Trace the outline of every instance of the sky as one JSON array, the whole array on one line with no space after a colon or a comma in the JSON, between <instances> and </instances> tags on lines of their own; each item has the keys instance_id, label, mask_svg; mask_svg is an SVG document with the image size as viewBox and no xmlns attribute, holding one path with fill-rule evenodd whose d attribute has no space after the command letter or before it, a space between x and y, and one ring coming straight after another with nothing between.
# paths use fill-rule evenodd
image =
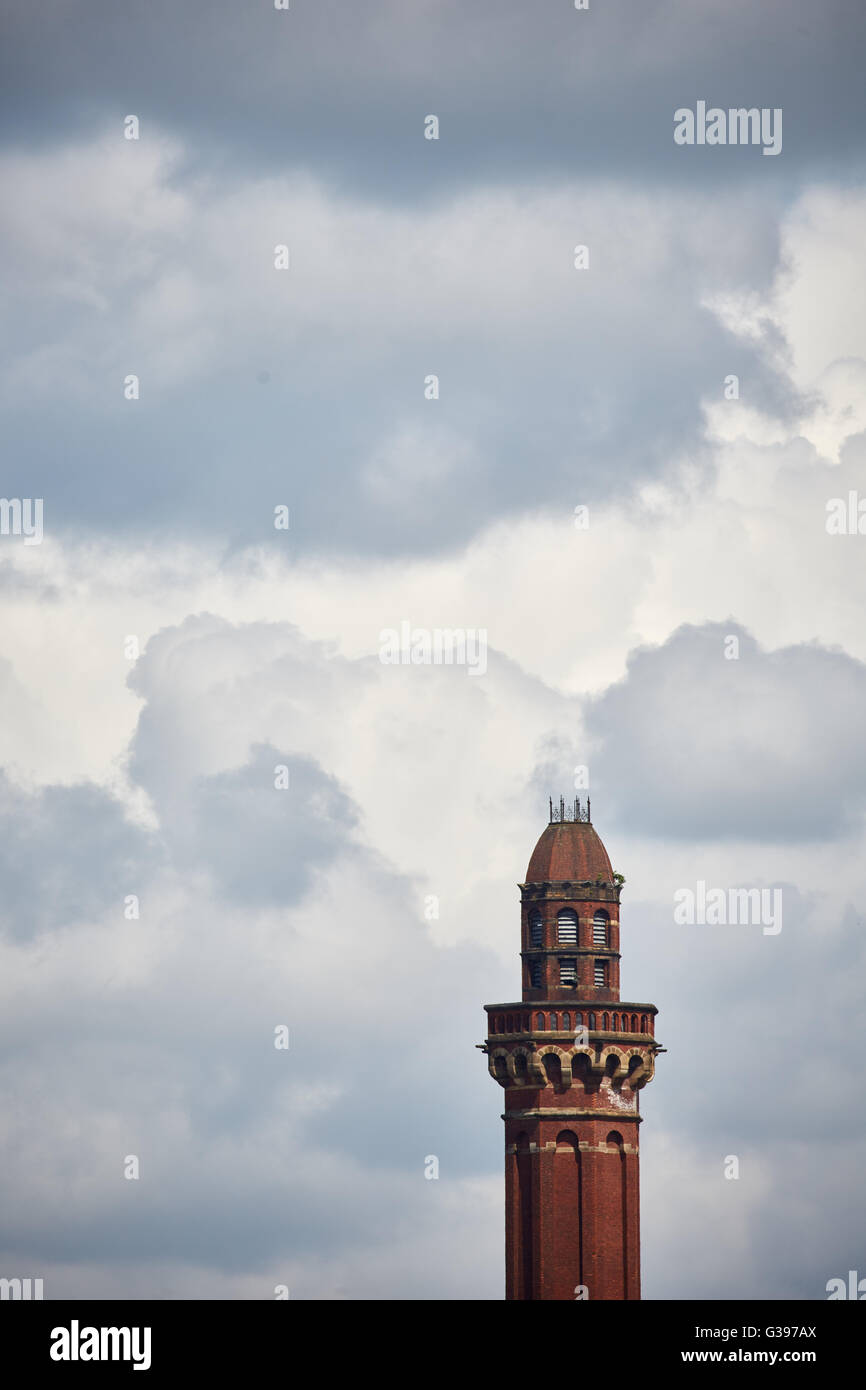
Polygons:
<instances>
[{"instance_id":1,"label":"sky","mask_svg":"<svg viewBox=\"0 0 866 1390\"><path fill-rule=\"evenodd\" d=\"M502 1299L504 1292L502 1093L486 1073L484 1005L519 993L519 885L553 799L591 792L594 824L624 882L622 996L658 1006L656 1079L640 1094L643 1297L812 1301L864 1262L866 1140L857 1061L863 1047L866 636L860 499L866 462L866 112L862 84L866 14L857 0L601 3L422 0L133 3L79 0L43 7L5 0L0 20L3 498L42 500L41 536L0 526L0 1109L0 1276L43 1278L46 1298L325 1299ZM698 104L782 112L782 147L674 143L675 111ZM780 890L781 928L677 923L676 894L697 886ZM485 667L383 662L383 631L484 632Z\"/></svg>"}]
</instances>

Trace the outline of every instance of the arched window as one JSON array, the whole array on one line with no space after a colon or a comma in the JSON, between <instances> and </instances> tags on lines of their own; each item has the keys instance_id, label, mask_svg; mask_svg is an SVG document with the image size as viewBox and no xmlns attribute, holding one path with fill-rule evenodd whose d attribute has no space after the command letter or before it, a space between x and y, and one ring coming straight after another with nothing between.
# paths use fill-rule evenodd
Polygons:
<instances>
[{"instance_id":1,"label":"arched window","mask_svg":"<svg viewBox=\"0 0 866 1390\"><path fill-rule=\"evenodd\" d=\"M577 1160L579 1160L579 1144L577 1136L571 1131L562 1131L557 1135L556 1142L556 1154L571 1154Z\"/></svg>"},{"instance_id":2,"label":"arched window","mask_svg":"<svg viewBox=\"0 0 866 1390\"><path fill-rule=\"evenodd\" d=\"M618 1014L614 1013L612 1016L612 1027L613 1031L618 1031L619 1025Z\"/></svg>"},{"instance_id":3,"label":"arched window","mask_svg":"<svg viewBox=\"0 0 866 1390\"><path fill-rule=\"evenodd\" d=\"M577 976L577 963L576 958L559 958L559 965L560 985L565 985L575 983Z\"/></svg>"},{"instance_id":4,"label":"arched window","mask_svg":"<svg viewBox=\"0 0 866 1390\"><path fill-rule=\"evenodd\" d=\"M609 1027L609 1017L607 1013L604 1013L602 1017L602 1026L603 1030L607 1031Z\"/></svg>"},{"instance_id":5,"label":"arched window","mask_svg":"<svg viewBox=\"0 0 866 1390\"><path fill-rule=\"evenodd\" d=\"M579 1028L583 1027L583 1016L582 1012L577 1012L575 1016L575 1027Z\"/></svg>"},{"instance_id":6,"label":"arched window","mask_svg":"<svg viewBox=\"0 0 866 1390\"><path fill-rule=\"evenodd\" d=\"M541 962L536 960L531 962L529 967L530 975L530 983L532 987L537 988L541 987Z\"/></svg>"},{"instance_id":7,"label":"arched window","mask_svg":"<svg viewBox=\"0 0 866 1390\"><path fill-rule=\"evenodd\" d=\"M543 942L543 921L541 912L537 909L533 909L529 915L530 945L533 947L540 947Z\"/></svg>"},{"instance_id":8,"label":"arched window","mask_svg":"<svg viewBox=\"0 0 866 1390\"><path fill-rule=\"evenodd\" d=\"M513 1016L508 1015L506 1019L506 1031L511 1034L514 1031L513 1026Z\"/></svg>"},{"instance_id":9,"label":"arched window","mask_svg":"<svg viewBox=\"0 0 866 1390\"><path fill-rule=\"evenodd\" d=\"M600 946L607 946L609 942L608 932L609 922L608 914L604 910L600 909L595 912L593 919L593 935L592 937L593 945Z\"/></svg>"},{"instance_id":10,"label":"arched window","mask_svg":"<svg viewBox=\"0 0 866 1390\"><path fill-rule=\"evenodd\" d=\"M578 936L578 921L576 913L571 909L564 909L557 915L557 925L558 939L559 943L577 944Z\"/></svg>"},{"instance_id":11,"label":"arched window","mask_svg":"<svg viewBox=\"0 0 866 1390\"><path fill-rule=\"evenodd\" d=\"M648 1016L644 1013L641 1017L641 1033L648 1033Z\"/></svg>"},{"instance_id":12,"label":"arched window","mask_svg":"<svg viewBox=\"0 0 866 1390\"><path fill-rule=\"evenodd\" d=\"M543 1013L538 1013L536 1016L536 1026L538 1030L543 1030L545 1026L545 1017Z\"/></svg>"},{"instance_id":13,"label":"arched window","mask_svg":"<svg viewBox=\"0 0 866 1390\"><path fill-rule=\"evenodd\" d=\"M638 1020L636 1014L632 1014L631 1019L631 1031L635 1033L638 1031Z\"/></svg>"},{"instance_id":14,"label":"arched window","mask_svg":"<svg viewBox=\"0 0 866 1390\"><path fill-rule=\"evenodd\" d=\"M545 1053L542 1059L542 1065L548 1082L555 1087L561 1086L562 1080L562 1071L561 1060L557 1054L553 1053Z\"/></svg>"},{"instance_id":15,"label":"arched window","mask_svg":"<svg viewBox=\"0 0 866 1390\"><path fill-rule=\"evenodd\" d=\"M557 1030L559 1025L558 1024L558 1017L557 1013L551 1013L550 1018L550 1026L551 1030Z\"/></svg>"},{"instance_id":16,"label":"arched window","mask_svg":"<svg viewBox=\"0 0 866 1390\"><path fill-rule=\"evenodd\" d=\"M568 1031L571 1027L571 1022L570 1013L567 1011L562 1014L562 1029Z\"/></svg>"},{"instance_id":17,"label":"arched window","mask_svg":"<svg viewBox=\"0 0 866 1390\"><path fill-rule=\"evenodd\" d=\"M596 1016L593 1012L588 1015L588 1026L590 1030L596 1030Z\"/></svg>"}]
</instances>

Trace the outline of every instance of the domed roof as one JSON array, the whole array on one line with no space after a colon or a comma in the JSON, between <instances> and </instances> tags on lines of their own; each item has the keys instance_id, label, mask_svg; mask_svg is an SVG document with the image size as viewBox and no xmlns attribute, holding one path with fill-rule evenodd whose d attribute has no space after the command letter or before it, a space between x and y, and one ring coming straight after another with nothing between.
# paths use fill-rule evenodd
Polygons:
<instances>
[{"instance_id":1,"label":"domed roof","mask_svg":"<svg viewBox=\"0 0 866 1390\"><path fill-rule=\"evenodd\" d=\"M526 876L526 883L565 882L577 883L602 879L606 882L613 882L613 871L606 849L591 823L579 820L552 823L547 826L538 841L530 860Z\"/></svg>"}]
</instances>

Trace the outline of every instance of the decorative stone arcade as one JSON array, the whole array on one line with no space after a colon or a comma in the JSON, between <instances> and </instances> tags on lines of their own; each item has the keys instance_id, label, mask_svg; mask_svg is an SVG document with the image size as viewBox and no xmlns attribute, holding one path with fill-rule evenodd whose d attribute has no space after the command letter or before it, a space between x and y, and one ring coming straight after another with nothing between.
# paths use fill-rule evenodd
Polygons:
<instances>
[{"instance_id":1,"label":"decorative stone arcade","mask_svg":"<svg viewBox=\"0 0 866 1390\"><path fill-rule=\"evenodd\" d=\"M484 1045L491 1076L505 1089L506 1298L510 1300L640 1299L638 1138L638 1093L653 1077L655 1054L662 1050L654 1039L655 1005L620 1002L620 897L623 877L613 872L607 853L590 820L590 803L550 806L550 822L534 849L522 889L522 1001L487 1005L488 1037Z\"/></svg>"}]
</instances>

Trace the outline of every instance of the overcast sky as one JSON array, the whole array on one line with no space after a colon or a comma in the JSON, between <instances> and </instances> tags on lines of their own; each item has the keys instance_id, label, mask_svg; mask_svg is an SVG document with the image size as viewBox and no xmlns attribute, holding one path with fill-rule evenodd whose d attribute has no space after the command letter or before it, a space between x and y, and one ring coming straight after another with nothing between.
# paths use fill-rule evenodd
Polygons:
<instances>
[{"instance_id":1,"label":"overcast sky","mask_svg":"<svg viewBox=\"0 0 866 1390\"><path fill-rule=\"evenodd\" d=\"M863 6L856 0L737 0L720 8L660 0L527 5L514 0L292 0L289 11L225 0L73 0L54 8L5 0L0 44L3 497L44 499L42 543L0 534L0 875L0 1275L44 1278L46 1296L271 1298L278 1283L295 1299L503 1297L502 1093L485 1070L483 1005L519 994L519 890L550 796L574 796L575 767L588 767L594 821L625 884L622 909L623 997L657 1004L663 1053L640 1105L644 1297L822 1299L829 1279L863 1267L866 1142L857 1068L863 1045L866 633L863 621L865 535L827 533L827 502L864 488L866 457L866 212ZM782 109L783 150L674 144L674 110L697 105ZM674 924L674 893L706 885L782 889L783 929ZM411 625L487 631L487 670L381 663L380 631Z\"/></svg>"}]
</instances>

